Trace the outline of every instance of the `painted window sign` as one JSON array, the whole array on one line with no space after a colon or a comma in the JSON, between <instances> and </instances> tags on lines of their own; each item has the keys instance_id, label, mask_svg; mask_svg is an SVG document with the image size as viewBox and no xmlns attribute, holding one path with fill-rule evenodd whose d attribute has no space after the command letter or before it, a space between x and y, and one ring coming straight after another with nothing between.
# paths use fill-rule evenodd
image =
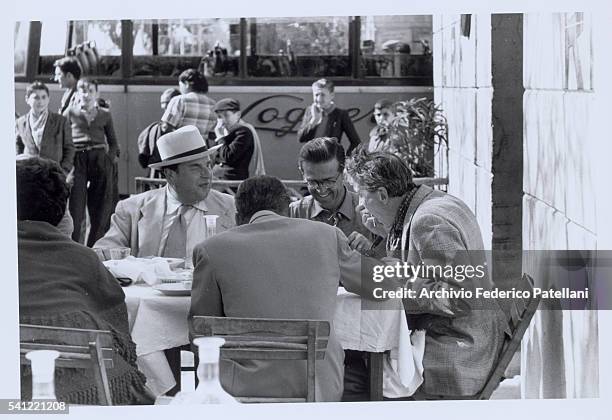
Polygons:
<instances>
[{"instance_id":1,"label":"painted window sign","mask_svg":"<svg viewBox=\"0 0 612 420\"><path fill-rule=\"evenodd\" d=\"M288 135L293 135L297 132L307 107L311 104L310 99L305 99L299 96L284 94L278 94L263 97L254 101L244 108L242 112L242 116L252 123L257 130L272 132L277 137L284 137ZM363 110L357 107L346 108L353 123L363 120L372 114L372 109Z\"/></svg>"}]
</instances>

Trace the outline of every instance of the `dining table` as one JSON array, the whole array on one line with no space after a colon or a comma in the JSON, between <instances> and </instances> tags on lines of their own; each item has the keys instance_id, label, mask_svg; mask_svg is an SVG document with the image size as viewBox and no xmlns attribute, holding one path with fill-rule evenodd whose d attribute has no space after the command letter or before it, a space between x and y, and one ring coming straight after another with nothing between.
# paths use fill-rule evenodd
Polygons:
<instances>
[{"instance_id":1,"label":"dining table","mask_svg":"<svg viewBox=\"0 0 612 420\"><path fill-rule=\"evenodd\" d=\"M333 324L337 338L345 350L366 351L370 378L370 400L379 401L385 396L396 397L412 393L422 383L422 354L424 346L424 338L413 345L410 332L407 327L401 300L394 299L384 302L367 301L339 287L337 297L337 302ZM172 369L168 360L167 354L179 355L179 370L180 366L180 349L189 344L188 314L191 298L188 293L178 296L165 294L148 284L134 284L124 288L131 336L136 345L137 364L147 378L147 385L155 395L162 395L180 385L180 370L177 375L176 366Z\"/></svg>"}]
</instances>

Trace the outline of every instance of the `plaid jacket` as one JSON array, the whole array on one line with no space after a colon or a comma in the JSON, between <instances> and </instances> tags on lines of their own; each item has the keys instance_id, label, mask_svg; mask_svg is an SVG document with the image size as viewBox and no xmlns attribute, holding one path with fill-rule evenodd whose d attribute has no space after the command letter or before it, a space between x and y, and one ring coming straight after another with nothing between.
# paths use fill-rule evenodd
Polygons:
<instances>
[{"instance_id":1,"label":"plaid jacket","mask_svg":"<svg viewBox=\"0 0 612 420\"><path fill-rule=\"evenodd\" d=\"M190 92L172 98L161 120L167 123L176 129L188 125L192 125L196 126L205 140L208 139L208 133L214 130L216 123L216 117L213 108L216 102L204 94L194 92Z\"/></svg>"},{"instance_id":2,"label":"plaid jacket","mask_svg":"<svg viewBox=\"0 0 612 420\"><path fill-rule=\"evenodd\" d=\"M424 329L426 333L424 360L424 381L421 391L434 396L470 396L479 392L484 385L496 361L503 342L507 319L496 301L485 299L476 300L454 299L417 298L403 300L409 325L414 329ZM459 264L475 266L485 264L484 246L477 220L469 208L460 199L426 186L420 186L410 204L404 220L402 243L402 259L414 265L442 266ZM412 285L418 296L422 289L434 290L463 288L472 290L476 287L492 288L487 269L484 276L461 279L433 275L416 279ZM482 309L483 303L487 305L486 309Z\"/></svg>"}]
</instances>

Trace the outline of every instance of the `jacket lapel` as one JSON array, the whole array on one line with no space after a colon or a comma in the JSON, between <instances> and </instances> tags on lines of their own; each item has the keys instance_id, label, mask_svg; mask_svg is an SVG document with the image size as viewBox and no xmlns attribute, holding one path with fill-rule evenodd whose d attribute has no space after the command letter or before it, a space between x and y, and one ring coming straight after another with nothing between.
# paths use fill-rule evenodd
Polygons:
<instances>
[{"instance_id":1,"label":"jacket lapel","mask_svg":"<svg viewBox=\"0 0 612 420\"><path fill-rule=\"evenodd\" d=\"M54 138L52 133L56 132L55 127L57 123L57 119L55 118L55 114L49 112L48 118L43 131L43 135L41 141L40 150L40 154L43 155L47 148L52 147Z\"/></svg>"},{"instance_id":2,"label":"jacket lapel","mask_svg":"<svg viewBox=\"0 0 612 420\"><path fill-rule=\"evenodd\" d=\"M22 133L22 140L25 146L25 150L30 150L34 153L39 154L39 150L32 136L30 123L29 122L29 112L24 115L24 123Z\"/></svg>"},{"instance_id":3,"label":"jacket lapel","mask_svg":"<svg viewBox=\"0 0 612 420\"><path fill-rule=\"evenodd\" d=\"M161 237L163 221L163 217L165 213L165 206L166 188L160 188L155 191L150 200L145 203L141 209L141 216L138 222L138 256L149 256L158 254Z\"/></svg>"}]
</instances>

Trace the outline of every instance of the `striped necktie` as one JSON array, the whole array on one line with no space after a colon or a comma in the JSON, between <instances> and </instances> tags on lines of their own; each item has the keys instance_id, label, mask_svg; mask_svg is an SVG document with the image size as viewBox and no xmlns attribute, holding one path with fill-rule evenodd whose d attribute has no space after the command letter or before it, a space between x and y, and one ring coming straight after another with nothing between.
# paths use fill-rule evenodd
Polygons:
<instances>
[{"instance_id":1,"label":"striped necktie","mask_svg":"<svg viewBox=\"0 0 612 420\"><path fill-rule=\"evenodd\" d=\"M187 205L181 205L178 210L173 222L170 227L166 244L163 255L164 257L179 258L186 258L187 238L187 222L185 218L185 214L191 206Z\"/></svg>"}]
</instances>

